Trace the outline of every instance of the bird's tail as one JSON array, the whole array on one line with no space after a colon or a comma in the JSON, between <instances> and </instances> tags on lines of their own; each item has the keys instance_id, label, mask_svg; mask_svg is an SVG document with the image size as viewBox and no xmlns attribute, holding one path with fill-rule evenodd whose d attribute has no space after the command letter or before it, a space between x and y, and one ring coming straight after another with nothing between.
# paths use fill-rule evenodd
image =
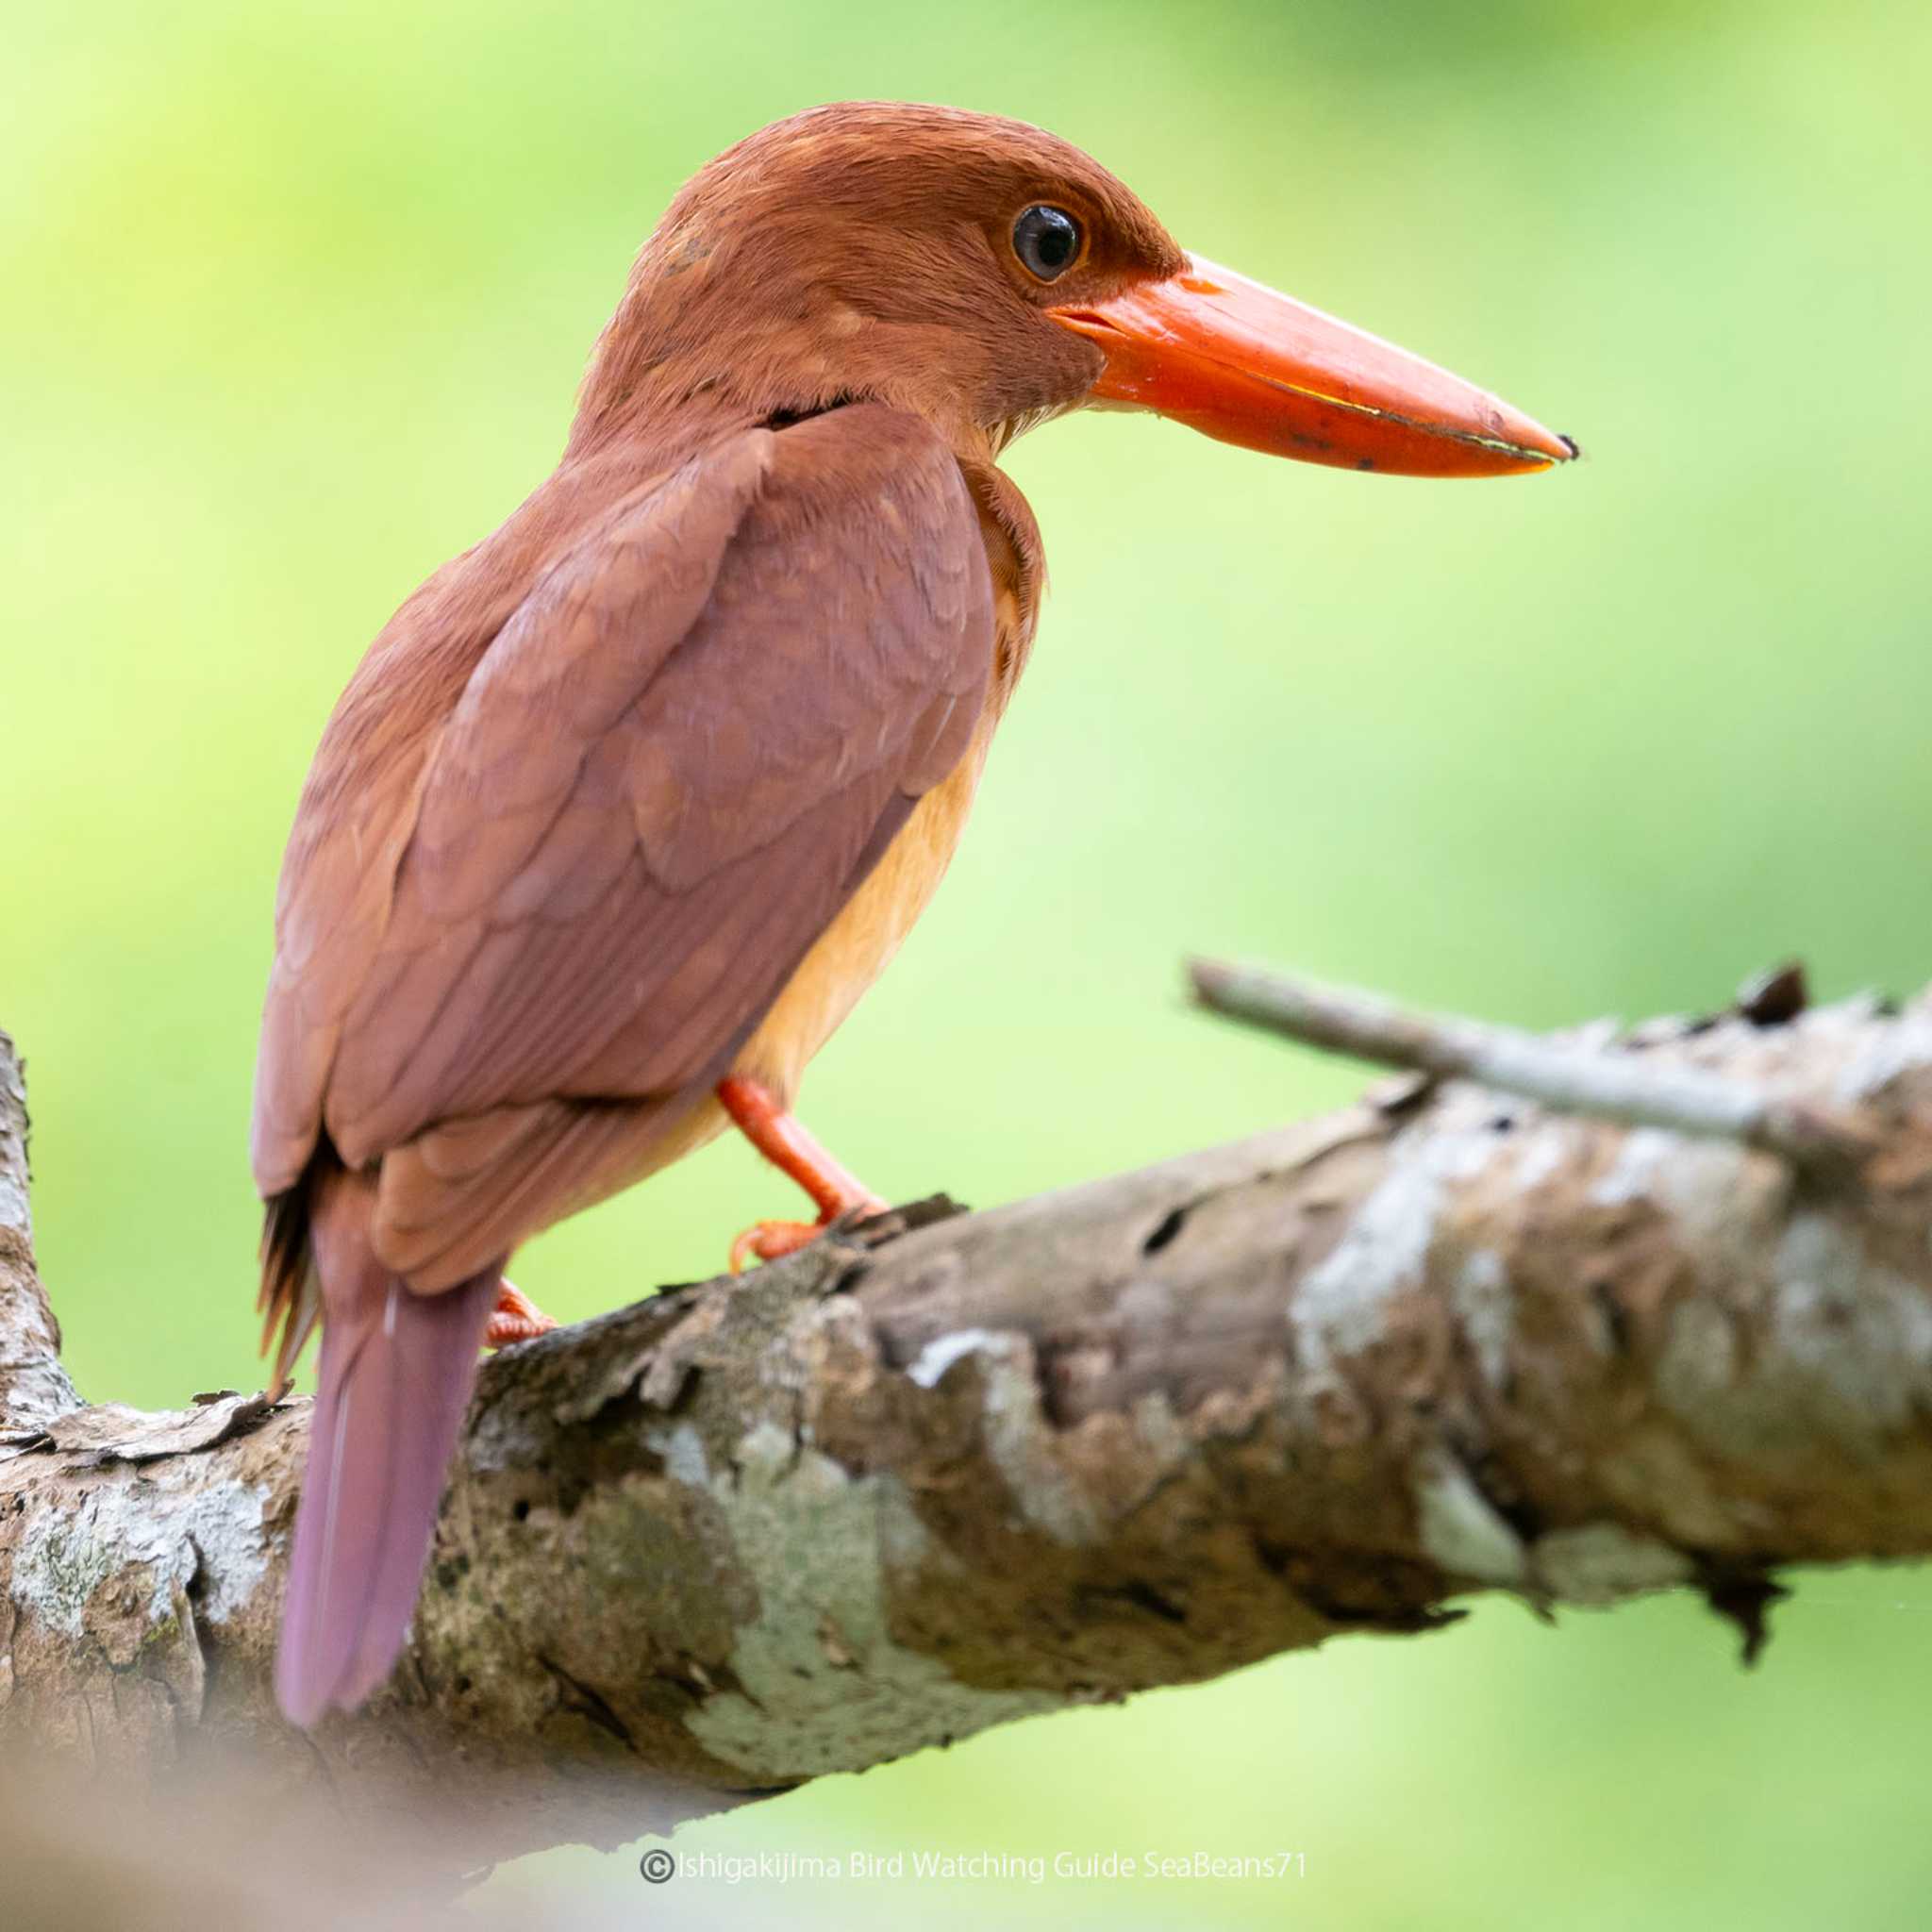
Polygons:
<instances>
[{"instance_id":1,"label":"bird's tail","mask_svg":"<svg viewBox=\"0 0 1932 1932\"><path fill-rule=\"evenodd\" d=\"M278 1379L319 1314L322 1329L320 1378L288 1579L275 1675L277 1701L292 1723L311 1725L330 1705L353 1709L385 1679L401 1649L421 1585L442 1487L471 1391L481 1340L501 1282L500 1263L445 1291L418 1295L376 1258L371 1236L376 1179L321 1158L291 1191L271 1204L264 1241L263 1297L272 1328L279 1324Z\"/></svg>"}]
</instances>

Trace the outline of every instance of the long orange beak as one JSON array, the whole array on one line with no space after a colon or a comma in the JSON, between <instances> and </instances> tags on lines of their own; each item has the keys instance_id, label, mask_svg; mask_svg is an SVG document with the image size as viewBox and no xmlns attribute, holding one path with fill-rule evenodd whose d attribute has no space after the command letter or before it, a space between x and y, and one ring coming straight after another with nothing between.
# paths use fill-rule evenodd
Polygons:
<instances>
[{"instance_id":1,"label":"long orange beak","mask_svg":"<svg viewBox=\"0 0 1932 1932\"><path fill-rule=\"evenodd\" d=\"M1141 283L1108 302L1049 308L1052 319L1100 345L1108 361L1091 397L1102 403L1152 409L1223 441L1256 450L1338 467L1426 476L1476 476L1536 471L1575 458L1577 446L1498 399L1400 348L1205 259L1191 257L1187 269L1166 280Z\"/></svg>"}]
</instances>

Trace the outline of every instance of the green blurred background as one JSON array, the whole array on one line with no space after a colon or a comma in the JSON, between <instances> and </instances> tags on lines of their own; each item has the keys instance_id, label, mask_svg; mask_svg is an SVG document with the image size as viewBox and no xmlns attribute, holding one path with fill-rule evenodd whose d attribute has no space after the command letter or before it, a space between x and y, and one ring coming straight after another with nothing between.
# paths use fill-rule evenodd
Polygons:
<instances>
[{"instance_id":1,"label":"green blurred background","mask_svg":"<svg viewBox=\"0 0 1932 1932\"><path fill-rule=\"evenodd\" d=\"M1361 1076L1191 1017L1174 991L1184 949L1233 950L1530 1024L1719 1004L1748 971L1800 951L1825 993L1925 978L1932 555L1924 528L1932 17L1922 4L1172 4L658 8L617 1L102 5L14 10L0 91L6 629L0 647L0 1015L31 1060L40 1250L85 1391L156 1405L255 1377L245 1113L278 850L320 724L366 641L425 572L497 522L554 461L587 351L658 208L704 158L767 119L841 95L931 97L1042 121L1113 165L1189 244L1435 357L1583 440L1591 460L1569 474L1498 484L1424 485L1281 465L1122 417L1054 425L1009 458L1045 529L1055 580L1040 643L954 874L905 956L813 1072L807 1116L877 1187L995 1203L1337 1104ZM1807 1579L1750 1677L1729 1635L1685 1598L1542 1628L1500 1604L1432 1640L1353 1643L1112 1710L1031 1724L691 1828L678 1850L1304 1852L1307 1876L1281 1884L740 1885L705 1904L713 1922L1545 1927L1922 1924L1932 1883L1922 1754L1931 1588L1910 1574ZM731 1230L791 1200L737 1144L724 1144L528 1250L518 1279L565 1319L716 1269ZM628 1857L553 1854L499 1872L495 1895L663 1915Z\"/></svg>"}]
</instances>

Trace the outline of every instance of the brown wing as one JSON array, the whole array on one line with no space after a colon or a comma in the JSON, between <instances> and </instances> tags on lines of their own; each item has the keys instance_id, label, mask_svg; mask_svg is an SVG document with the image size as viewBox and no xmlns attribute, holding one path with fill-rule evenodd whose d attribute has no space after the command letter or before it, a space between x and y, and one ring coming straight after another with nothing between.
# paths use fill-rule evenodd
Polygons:
<instances>
[{"instance_id":1,"label":"brown wing","mask_svg":"<svg viewBox=\"0 0 1932 1932\"><path fill-rule=\"evenodd\" d=\"M992 654L991 586L974 506L950 451L918 418L869 404L840 409L781 432L746 431L618 506L543 574L488 645L420 768L388 785L380 822L338 797L339 826L296 825L286 879L258 1082L258 1180L266 1192L291 1185L324 1124L345 1161L361 1166L438 1122L555 1099L648 1100L705 1080L759 1017L924 793L958 762L983 702ZM312 783L302 814L332 801Z\"/></svg>"}]
</instances>

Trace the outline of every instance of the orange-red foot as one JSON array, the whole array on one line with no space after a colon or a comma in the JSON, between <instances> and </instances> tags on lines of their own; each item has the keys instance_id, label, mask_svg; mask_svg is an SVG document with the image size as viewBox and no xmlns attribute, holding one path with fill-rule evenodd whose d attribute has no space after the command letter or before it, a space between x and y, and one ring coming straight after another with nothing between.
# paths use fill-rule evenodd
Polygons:
<instances>
[{"instance_id":1,"label":"orange-red foot","mask_svg":"<svg viewBox=\"0 0 1932 1932\"><path fill-rule=\"evenodd\" d=\"M836 1222L856 1211L860 1220L887 1211L888 1204L869 1194L813 1223L779 1220L759 1221L741 1232L731 1243L729 1261L731 1273L742 1273L752 1258L774 1262L808 1245Z\"/></svg>"},{"instance_id":2,"label":"orange-red foot","mask_svg":"<svg viewBox=\"0 0 1932 1932\"><path fill-rule=\"evenodd\" d=\"M497 1303L484 1334L482 1346L493 1349L536 1338L556 1328L557 1322L540 1309L507 1278L501 1284Z\"/></svg>"},{"instance_id":3,"label":"orange-red foot","mask_svg":"<svg viewBox=\"0 0 1932 1932\"><path fill-rule=\"evenodd\" d=\"M820 1210L817 1222L761 1221L741 1232L730 1246L731 1272L742 1272L752 1258L773 1261L803 1248L842 1216L856 1213L862 1217L886 1211L887 1206L829 1154L760 1081L736 1075L719 1084L718 1098L733 1121L765 1158L801 1185Z\"/></svg>"}]
</instances>

